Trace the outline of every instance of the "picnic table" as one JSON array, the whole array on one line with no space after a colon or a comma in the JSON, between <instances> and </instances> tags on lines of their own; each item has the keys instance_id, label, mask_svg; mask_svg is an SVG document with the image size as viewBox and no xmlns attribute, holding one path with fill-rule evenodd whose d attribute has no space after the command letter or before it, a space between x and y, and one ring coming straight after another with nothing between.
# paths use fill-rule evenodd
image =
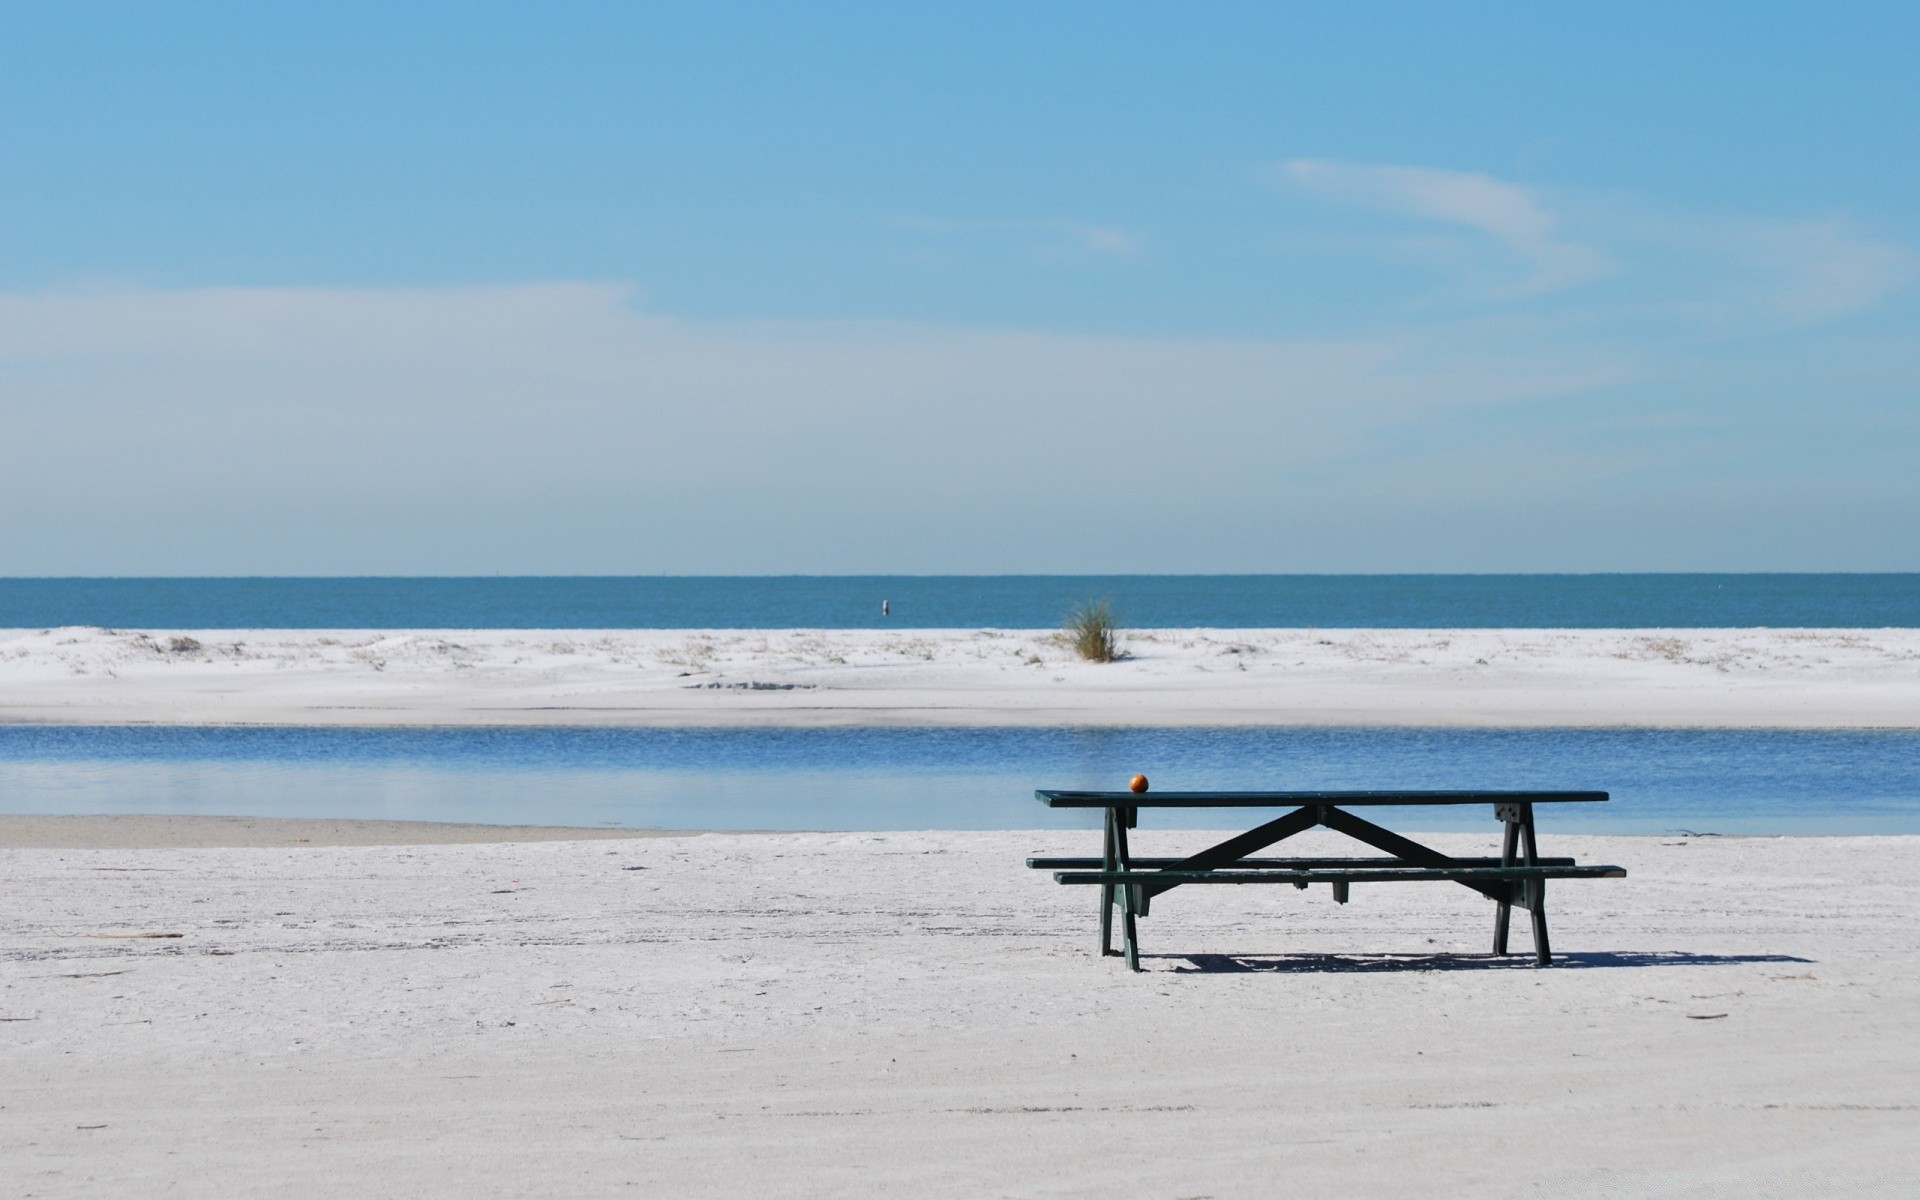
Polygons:
<instances>
[{"instance_id":1,"label":"picnic table","mask_svg":"<svg viewBox=\"0 0 1920 1200\"><path fill-rule=\"evenodd\" d=\"M1124 955L1130 969L1140 971L1136 920L1148 915L1154 897L1177 887L1191 885L1329 885L1335 902L1346 904L1353 883L1448 881L1468 887L1497 903L1492 954L1507 955L1510 912L1516 906L1529 911L1537 964L1552 963L1544 900L1547 879L1625 877L1625 869L1611 865L1580 865L1571 858L1540 856L1533 815L1536 804L1606 802L1609 794L1596 791L1508 791L1108 792L1039 790L1035 797L1051 808L1104 808L1104 847L1100 858L1029 857L1028 867L1053 871L1057 883L1100 887L1101 955L1112 955L1112 918L1116 905L1122 914ZM1462 857L1445 854L1348 811L1353 808L1488 805L1505 828L1500 856ZM1137 827L1141 809L1290 809L1289 812L1184 858L1132 857L1127 832ZM1313 827L1327 827L1383 852L1387 857L1254 858L1248 856Z\"/></svg>"}]
</instances>

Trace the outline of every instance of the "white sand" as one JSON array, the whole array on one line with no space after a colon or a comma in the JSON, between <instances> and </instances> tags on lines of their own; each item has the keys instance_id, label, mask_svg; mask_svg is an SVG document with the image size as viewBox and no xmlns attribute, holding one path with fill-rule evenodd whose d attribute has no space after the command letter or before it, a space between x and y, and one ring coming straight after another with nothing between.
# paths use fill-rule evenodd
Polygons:
<instances>
[{"instance_id":1,"label":"white sand","mask_svg":"<svg viewBox=\"0 0 1920 1200\"><path fill-rule=\"evenodd\" d=\"M1347 724L1510 726L1920 727L1920 630L1157 630L1128 635L1126 662L1080 663L1047 631L117 631L70 629L0 631L0 721L437 725L460 724L670 725Z\"/></svg>"},{"instance_id":2,"label":"white sand","mask_svg":"<svg viewBox=\"0 0 1920 1200\"><path fill-rule=\"evenodd\" d=\"M741 836L399 847L0 851L0 1176L7 1196L915 1196L1181 1197L1519 1195L1916 1195L1920 1175L1920 838L1677 839L1552 837L1544 848L1629 867L1629 879L1567 882L1552 891L1557 968L1484 960L1491 906L1456 885L1356 885L1346 908L1319 889L1188 889L1165 896L1143 928L1148 974L1093 957L1093 897L1020 866L1026 852L1089 852L1093 832ZM1191 845L1196 834L1161 834L1141 847Z\"/></svg>"}]
</instances>

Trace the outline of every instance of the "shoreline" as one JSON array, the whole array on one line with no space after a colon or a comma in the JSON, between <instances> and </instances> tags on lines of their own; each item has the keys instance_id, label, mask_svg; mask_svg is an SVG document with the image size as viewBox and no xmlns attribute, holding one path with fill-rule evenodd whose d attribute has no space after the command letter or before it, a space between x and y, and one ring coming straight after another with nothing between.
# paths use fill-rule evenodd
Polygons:
<instances>
[{"instance_id":1,"label":"shoreline","mask_svg":"<svg viewBox=\"0 0 1920 1200\"><path fill-rule=\"evenodd\" d=\"M0 631L0 723L135 725L731 727L1297 726L1920 729L1920 629L1338 629L1154 629L1122 632L1123 661L1100 665L1077 660L1051 630L111 630L87 628Z\"/></svg>"},{"instance_id":2,"label":"shoreline","mask_svg":"<svg viewBox=\"0 0 1920 1200\"><path fill-rule=\"evenodd\" d=\"M1061 838L1060 829L960 831L818 831L523 825L360 818L265 817L197 814L0 814L0 850L174 850L489 845L507 846L527 843L716 837L913 837L958 834L1028 834L1041 841ZM1920 834L1799 833L1757 834L1700 832L1551 834L1555 837L1585 838L1736 841L1847 837L1920 838ZM1209 836L1207 831L1159 830L1180 837ZM1442 831L1431 836L1456 837L1459 831Z\"/></svg>"},{"instance_id":3,"label":"shoreline","mask_svg":"<svg viewBox=\"0 0 1920 1200\"><path fill-rule=\"evenodd\" d=\"M359 818L319 818L186 814L0 814L0 849L97 850L232 849L368 846L500 845L538 842L700 837L710 833L747 831L522 825Z\"/></svg>"},{"instance_id":4,"label":"shoreline","mask_svg":"<svg viewBox=\"0 0 1920 1200\"><path fill-rule=\"evenodd\" d=\"M692 731L886 729L1222 729L1290 728L1332 730L1641 730L1901 733L1920 730L1920 719L1852 720L1842 715L1705 714L1658 720L1610 719L1575 709L1479 710L1465 714L1435 714L1425 710L1364 709L1337 716L1318 710L1192 710L1139 718L1097 709L1033 709L1010 713L1002 708L893 708L879 709L784 709L691 714L669 709L547 710L525 714L516 709L500 720L483 713L431 714L383 713L380 719L311 719L307 710L291 710L268 720L215 719L212 714L189 712L172 719L104 710L88 717L0 714L0 728L462 730L565 729L647 729Z\"/></svg>"}]
</instances>

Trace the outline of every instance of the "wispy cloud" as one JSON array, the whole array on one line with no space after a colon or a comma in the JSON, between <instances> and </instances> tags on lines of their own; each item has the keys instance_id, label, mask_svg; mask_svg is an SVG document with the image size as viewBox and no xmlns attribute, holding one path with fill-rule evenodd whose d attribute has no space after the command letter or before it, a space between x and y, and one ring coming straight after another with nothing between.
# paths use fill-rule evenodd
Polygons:
<instances>
[{"instance_id":1,"label":"wispy cloud","mask_svg":"<svg viewBox=\"0 0 1920 1200\"><path fill-rule=\"evenodd\" d=\"M1616 269L1613 260L1604 252L1561 236L1556 221L1533 190L1480 173L1417 166L1353 164L1314 159L1293 159L1280 165L1283 177L1303 189L1334 199L1426 220L1464 226L1488 236L1529 265L1531 274L1515 291L1535 294L1572 287L1605 277Z\"/></svg>"},{"instance_id":2,"label":"wispy cloud","mask_svg":"<svg viewBox=\"0 0 1920 1200\"><path fill-rule=\"evenodd\" d=\"M1842 217L1790 219L1677 210L1630 197L1562 191L1546 193L1479 173L1416 166L1359 164L1296 158L1277 168L1290 185L1314 196L1422 222L1429 231L1414 237L1401 228L1366 239L1344 234L1339 243L1360 254L1368 248L1468 278L1485 278L1488 242L1526 270L1521 282L1494 291L1507 301L1561 291L1604 278L1618 278L1623 285L1567 314L1593 330L1610 327L1617 336L1670 347L1690 337L1718 340L1824 325L1875 308L1917 277L1915 256L1905 245L1868 233Z\"/></svg>"},{"instance_id":3,"label":"wispy cloud","mask_svg":"<svg viewBox=\"0 0 1920 1200\"><path fill-rule=\"evenodd\" d=\"M492 571L502 560L540 570L989 570L1062 565L1055 538L1026 530L1087 515L1109 533L1078 543L1074 569L1164 561L1229 561L1269 536L1260 514L1299 507L1285 487L1361 487L1339 471L1375 460L1383 430L1464 410L1578 392L1612 378L1609 367L1560 348L1528 357L1466 349L1463 340L1137 337L894 322L690 320L637 309L624 286L568 283L415 290L234 288L0 295L0 514L20 535L0 544L0 572Z\"/></svg>"},{"instance_id":4,"label":"wispy cloud","mask_svg":"<svg viewBox=\"0 0 1920 1200\"><path fill-rule=\"evenodd\" d=\"M1796 337L1749 341L1717 358L1697 340L1664 346L1568 313L1500 312L1347 338L1131 337L904 322L692 320L643 310L624 286L564 283L418 290L237 288L0 294L0 474L0 572L68 574L139 572L805 571L1582 569L1766 564L1771 529L1736 504L1807 496L1827 506L1808 547L1863 528L1888 545L1912 545L1913 363L1910 338L1870 352L1851 339L1814 363L1795 356ZM1858 304L1884 286L1884 264L1859 266L1805 232L1771 244L1800 269L1807 304ZM1637 513L1657 513L1669 556L1650 561ZM1064 550L1056 530L1082 529Z\"/></svg>"},{"instance_id":5,"label":"wispy cloud","mask_svg":"<svg viewBox=\"0 0 1920 1200\"><path fill-rule=\"evenodd\" d=\"M1802 322L1821 322L1870 309L1914 278L1915 258L1904 245L1863 234L1839 218L1799 221L1747 221L1722 235L1730 241L1730 250L1775 279L1770 301L1785 317Z\"/></svg>"}]
</instances>

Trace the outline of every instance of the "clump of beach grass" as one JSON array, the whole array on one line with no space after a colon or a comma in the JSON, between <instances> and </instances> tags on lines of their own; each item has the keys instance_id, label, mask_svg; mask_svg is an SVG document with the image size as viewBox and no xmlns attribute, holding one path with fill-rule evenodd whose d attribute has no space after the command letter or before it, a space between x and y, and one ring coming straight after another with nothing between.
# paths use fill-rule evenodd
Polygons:
<instances>
[{"instance_id":1,"label":"clump of beach grass","mask_svg":"<svg viewBox=\"0 0 1920 1200\"><path fill-rule=\"evenodd\" d=\"M1118 644L1115 613L1109 600L1103 598L1087 602L1071 610L1066 619L1064 639L1082 660L1101 663L1111 663L1121 656Z\"/></svg>"}]
</instances>

